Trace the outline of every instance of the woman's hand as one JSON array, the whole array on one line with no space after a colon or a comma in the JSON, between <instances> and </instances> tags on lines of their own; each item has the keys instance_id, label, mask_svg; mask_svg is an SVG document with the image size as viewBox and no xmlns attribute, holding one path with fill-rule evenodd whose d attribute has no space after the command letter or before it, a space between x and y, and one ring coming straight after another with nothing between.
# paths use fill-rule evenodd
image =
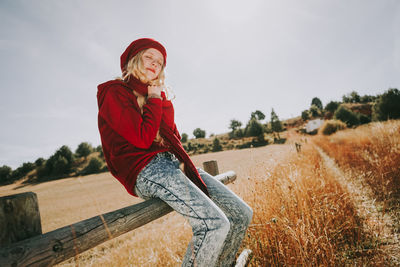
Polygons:
<instances>
[{"instance_id":1,"label":"woman's hand","mask_svg":"<svg viewBox=\"0 0 400 267\"><path fill-rule=\"evenodd\" d=\"M161 97L161 92L163 88L162 86L153 85L149 85L148 88L148 93L149 97L151 95L156 95L160 97Z\"/></svg>"}]
</instances>

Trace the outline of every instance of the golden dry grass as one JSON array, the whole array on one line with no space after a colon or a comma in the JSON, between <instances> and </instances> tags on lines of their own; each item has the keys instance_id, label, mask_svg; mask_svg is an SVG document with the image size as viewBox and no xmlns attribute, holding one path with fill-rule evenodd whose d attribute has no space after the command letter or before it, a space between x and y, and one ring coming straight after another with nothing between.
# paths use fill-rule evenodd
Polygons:
<instances>
[{"instance_id":1,"label":"golden dry grass","mask_svg":"<svg viewBox=\"0 0 400 267\"><path fill-rule=\"evenodd\" d=\"M389 210L394 206L398 206L398 200L400 196L400 131L400 120L394 121L378 122L362 126L354 130L349 130L341 131L329 137L319 137L314 140L327 154L335 159L339 166L348 171L352 172L352 175L360 177L368 184L378 199L384 202L385 207Z\"/></svg>"}]
</instances>

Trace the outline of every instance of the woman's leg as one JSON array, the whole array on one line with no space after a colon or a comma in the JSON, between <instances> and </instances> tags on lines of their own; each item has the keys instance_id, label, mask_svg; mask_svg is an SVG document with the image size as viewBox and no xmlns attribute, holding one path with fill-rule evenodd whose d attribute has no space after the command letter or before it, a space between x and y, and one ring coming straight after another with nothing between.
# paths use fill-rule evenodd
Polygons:
<instances>
[{"instance_id":1,"label":"woman's leg","mask_svg":"<svg viewBox=\"0 0 400 267\"><path fill-rule=\"evenodd\" d=\"M204 266L211 267L216 265L220 253L230 228L230 223L224 212L193 183L187 178L179 168L179 161L170 159L164 156L157 155L139 174L137 180L135 189L137 194L143 199L154 198L159 198L168 204L176 211L187 218L192 227L193 233L193 237L187 248L183 261L182 266Z\"/></svg>"},{"instance_id":2,"label":"woman's leg","mask_svg":"<svg viewBox=\"0 0 400 267\"><path fill-rule=\"evenodd\" d=\"M197 169L200 175L207 186L211 198L221 209L229 219L230 225L230 229L224 243L223 247L216 265L214 266L230 266L235 260L235 256L240 246L245 235L245 233L251 221L253 213L252 209L241 199L227 187L208 173L198 167Z\"/></svg>"}]
</instances>

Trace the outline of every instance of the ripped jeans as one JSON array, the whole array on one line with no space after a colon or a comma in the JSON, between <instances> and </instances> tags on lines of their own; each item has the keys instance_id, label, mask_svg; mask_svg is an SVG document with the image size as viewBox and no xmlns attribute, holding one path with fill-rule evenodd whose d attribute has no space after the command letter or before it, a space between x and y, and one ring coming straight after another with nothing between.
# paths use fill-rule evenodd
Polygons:
<instances>
[{"instance_id":1,"label":"ripped jeans","mask_svg":"<svg viewBox=\"0 0 400 267\"><path fill-rule=\"evenodd\" d=\"M193 236L187 248L183 261L181 266L205 266L209 267L216 266L232 266L235 262L235 257L254 213L250 207L227 187L202 169L196 168L207 186L211 199L202 192L179 168L180 161L170 152L163 152L157 154L141 171L138 175L135 188L135 192L141 199L159 198L188 220L192 228Z\"/></svg>"}]
</instances>

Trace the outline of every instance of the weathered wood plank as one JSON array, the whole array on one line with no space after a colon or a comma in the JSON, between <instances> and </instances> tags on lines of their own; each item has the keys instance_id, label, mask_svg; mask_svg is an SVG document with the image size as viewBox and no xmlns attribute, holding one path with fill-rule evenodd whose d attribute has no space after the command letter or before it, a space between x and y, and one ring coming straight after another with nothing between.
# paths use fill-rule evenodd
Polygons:
<instances>
[{"instance_id":1,"label":"weathered wood plank","mask_svg":"<svg viewBox=\"0 0 400 267\"><path fill-rule=\"evenodd\" d=\"M5 267L14 266L52 266L98 245L108 240L116 237L146 224L171 212L172 208L165 203L158 199L152 199L134 205L88 219L26 240L15 243L7 247L0 248L0 266ZM226 184L231 182L236 178L236 174L232 171L214 177Z\"/></svg>"}]
</instances>

